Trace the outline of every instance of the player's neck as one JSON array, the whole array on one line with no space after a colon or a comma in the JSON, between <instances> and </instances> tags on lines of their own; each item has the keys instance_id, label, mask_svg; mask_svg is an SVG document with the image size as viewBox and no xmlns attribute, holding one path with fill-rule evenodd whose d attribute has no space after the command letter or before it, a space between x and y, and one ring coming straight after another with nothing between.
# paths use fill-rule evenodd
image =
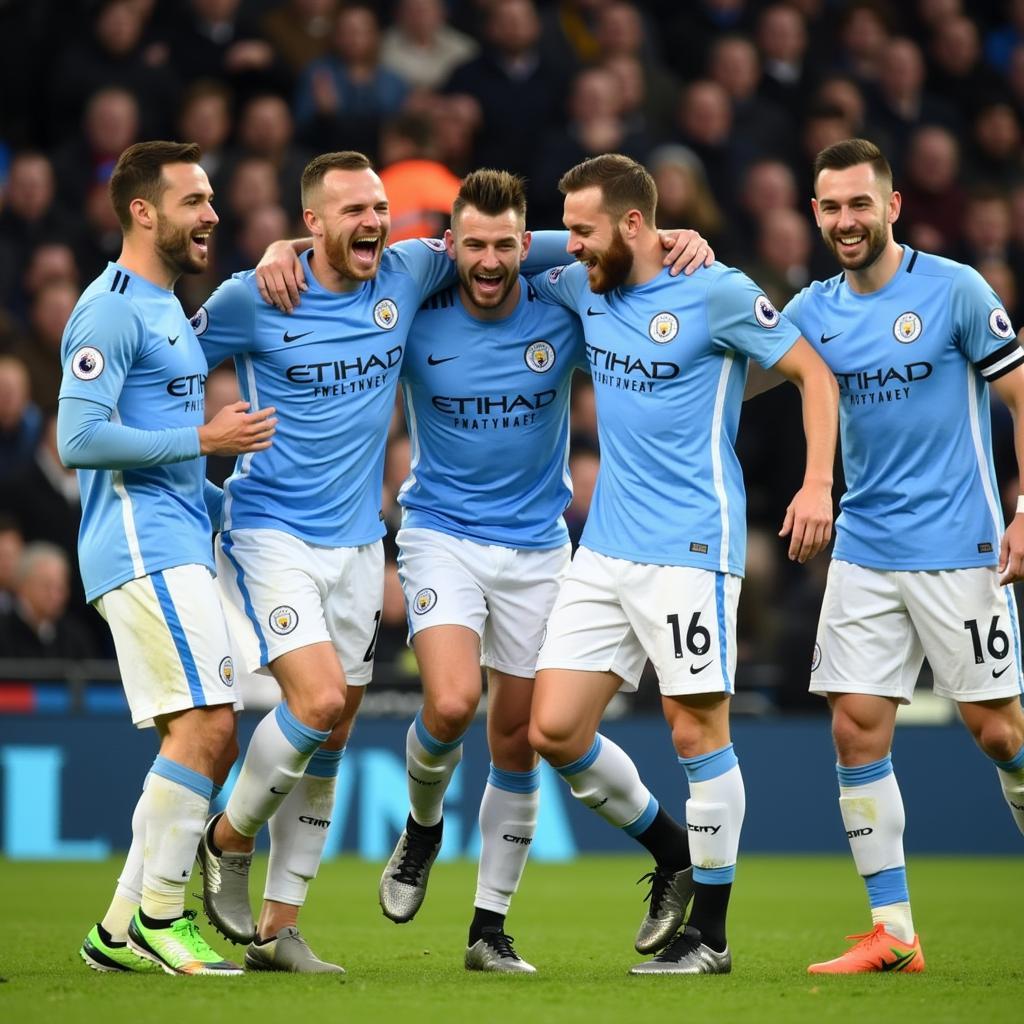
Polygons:
<instances>
[{"instance_id":1,"label":"player's neck","mask_svg":"<svg viewBox=\"0 0 1024 1024\"><path fill-rule=\"evenodd\" d=\"M634 247L634 260L632 269L625 282L626 286L636 286L645 284L657 277L664 268L663 262L664 252L658 234L651 229L643 231Z\"/></svg>"},{"instance_id":2,"label":"player's neck","mask_svg":"<svg viewBox=\"0 0 1024 1024\"><path fill-rule=\"evenodd\" d=\"M117 261L118 265L133 274L146 280L160 288L171 292L180 276L180 272L168 266L152 246L145 245L126 237L120 254Z\"/></svg>"},{"instance_id":3,"label":"player's neck","mask_svg":"<svg viewBox=\"0 0 1024 1024\"><path fill-rule=\"evenodd\" d=\"M470 294L460 280L458 288L459 298L464 308L472 318L482 321L498 321L506 318L514 312L519 302L521 294L521 284L518 278L513 287L499 305L494 307L481 307L474 302Z\"/></svg>"},{"instance_id":4,"label":"player's neck","mask_svg":"<svg viewBox=\"0 0 1024 1024\"><path fill-rule=\"evenodd\" d=\"M889 244L877 260L869 266L858 270L847 270L846 279L851 290L859 294L868 294L878 291L887 284L898 271L904 255L902 246L890 237Z\"/></svg>"},{"instance_id":5,"label":"player's neck","mask_svg":"<svg viewBox=\"0 0 1024 1024\"><path fill-rule=\"evenodd\" d=\"M322 249L318 248L316 238L309 259L309 268L316 280L325 290L336 293L347 293L354 292L362 285L363 281L352 278L340 273L331 265Z\"/></svg>"}]
</instances>

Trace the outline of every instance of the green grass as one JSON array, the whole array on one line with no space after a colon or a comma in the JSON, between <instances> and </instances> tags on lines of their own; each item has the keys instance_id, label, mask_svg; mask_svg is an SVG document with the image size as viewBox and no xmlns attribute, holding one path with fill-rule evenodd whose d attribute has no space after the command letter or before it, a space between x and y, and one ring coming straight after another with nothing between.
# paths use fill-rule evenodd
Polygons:
<instances>
[{"instance_id":1,"label":"green grass","mask_svg":"<svg viewBox=\"0 0 1024 1024\"><path fill-rule=\"evenodd\" d=\"M383 919L375 899L380 866L346 858L324 865L303 919L304 932L321 955L346 965L347 978L257 975L236 979L150 977L97 974L86 969L77 956L78 944L104 906L120 864L45 864L1 862L0 1020L62 1024L176 1021L183 1024L314 1023L321 1014L332 1024L433 1024L638 1021L693 1023L843 1021L855 1024L1019 1021L1024 1015L1020 862L1012 859L915 858L910 868L915 910L928 965L926 974L812 979L805 972L806 963L841 952L844 933L868 929L866 899L848 858L749 857L742 859L729 923L735 970L729 977L627 977L628 967L638 961L631 942L643 910L642 889L631 884L648 866L641 858L589 857L571 865L531 864L507 924L521 953L540 969L532 978L466 974L462 959L476 869L467 862L434 866L428 899L415 922L399 927ZM217 937L214 946L226 954L232 948Z\"/></svg>"}]
</instances>

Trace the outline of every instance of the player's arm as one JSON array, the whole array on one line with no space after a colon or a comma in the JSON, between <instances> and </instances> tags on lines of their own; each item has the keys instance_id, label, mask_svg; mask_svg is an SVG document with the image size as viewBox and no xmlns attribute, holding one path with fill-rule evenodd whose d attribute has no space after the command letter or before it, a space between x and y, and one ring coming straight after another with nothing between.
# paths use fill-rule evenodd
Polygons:
<instances>
[{"instance_id":1,"label":"player's arm","mask_svg":"<svg viewBox=\"0 0 1024 1024\"><path fill-rule=\"evenodd\" d=\"M207 479L204 483L203 498L214 534L222 529L223 519L223 489Z\"/></svg>"},{"instance_id":2,"label":"player's arm","mask_svg":"<svg viewBox=\"0 0 1024 1024\"><path fill-rule=\"evenodd\" d=\"M782 384L786 379L778 370L776 366L765 368L755 360L751 360L748 369L748 374L743 399L747 401ZM787 319L803 332L807 330L801 321L800 313L803 296L808 289L804 289L790 300L782 311L782 316Z\"/></svg>"},{"instance_id":3,"label":"player's arm","mask_svg":"<svg viewBox=\"0 0 1024 1024\"><path fill-rule=\"evenodd\" d=\"M833 373L802 336L772 367L784 378L795 384L801 393L803 425L807 450L805 472L802 486L788 506L779 537L790 537L789 558L802 563L820 552L831 540L833 516L832 489L838 418L838 388Z\"/></svg>"},{"instance_id":4,"label":"player's arm","mask_svg":"<svg viewBox=\"0 0 1024 1024\"><path fill-rule=\"evenodd\" d=\"M1024 482L1024 365L1017 365L1014 369L992 381L991 386L998 396L1008 407L1013 417L1015 450L1018 464L1018 479ZM1024 499L1019 498L1016 513L1004 531L1001 543L998 567L1001 585L1024 581Z\"/></svg>"},{"instance_id":5,"label":"player's arm","mask_svg":"<svg viewBox=\"0 0 1024 1024\"><path fill-rule=\"evenodd\" d=\"M301 293L308 289L303 266L298 256L313 246L312 236L298 239L279 240L270 244L254 270L259 293L263 301L290 315L299 304Z\"/></svg>"},{"instance_id":6,"label":"player's arm","mask_svg":"<svg viewBox=\"0 0 1024 1024\"><path fill-rule=\"evenodd\" d=\"M197 428L191 426L158 430L145 430L110 421L113 409L87 399L65 396L60 399L58 414L58 450L65 467L77 469L133 469L186 461L209 454L232 455L263 450L270 446L277 421L272 407L248 413L249 403L240 401L224 407L209 423Z\"/></svg>"}]
</instances>

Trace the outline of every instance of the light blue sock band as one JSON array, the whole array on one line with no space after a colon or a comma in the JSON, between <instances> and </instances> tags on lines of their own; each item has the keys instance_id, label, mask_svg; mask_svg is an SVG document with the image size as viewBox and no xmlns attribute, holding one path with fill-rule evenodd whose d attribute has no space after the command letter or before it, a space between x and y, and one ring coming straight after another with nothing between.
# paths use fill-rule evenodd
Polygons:
<instances>
[{"instance_id":1,"label":"light blue sock band","mask_svg":"<svg viewBox=\"0 0 1024 1024\"><path fill-rule=\"evenodd\" d=\"M874 908L904 902L909 902L909 896L905 866L881 871L864 878L868 894L870 906Z\"/></svg>"},{"instance_id":2,"label":"light blue sock band","mask_svg":"<svg viewBox=\"0 0 1024 1024\"><path fill-rule=\"evenodd\" d=\"M572 762L556 769L563 777L568 777L579 773L591 766L598 756L600 752L602 744L602 738L599 733L595 738L591 747L583 756Z\"/></svg>"},{"instance_id":3,"label":"light blue sock band","mask_svg":"<svg viewBox=\"0 0 1024 1024\"><path fill-rule=\"evenodd\" d=\"M538 766L529 771L516 771L499 769L491 763L488 778L488 783L496 788L515 793L531 793L537 791L540 785L540 767Z\"/></svg>"},{"instance_id":4,"label":"light blue sock band","mask_svg":"<svg viewBox=\"0 0 1024 1024\"><path fill-rule=\"evenodd\" d=\"M1014 758L1008 761L1000 761L992 759L994 765L1001 770L1008 772L1015 772L1024 768L1024 745Z\"/></svg>"},{"instance_id":5,"label":"light blue sock band","mask_svg":"<svg viewBox=\"0 0 1024 1024\"><path fill-rule=\"evenodd\" d=\"M652 795L649 800L648 805L638 818L623 827L623 831L635 838L648 829L656 816L657 816L660 806L656 798Z\"/></svg>"},{"instance_id":6,"label":"light blue sock band","mask_svg":"<svg viewBox=\"0 0 1024 1024\"><path fill-rule=\"evenodd\" d=\"M877 761L865 765L853 767L846 767L837 763L836 768L839 784L847 788L866 785L884 778L893 772L891 754Z\"/></svg>"},{"instance_id":7,"label":"light blue sock band","mask_svg":"<svg viewBox=\"0 0 1024 1024\"><path fill-rule=\"evenodd\" d=\"M331 750L320 748L314 753L305 770L306 775L323 778L337 777L339 773L341 764L345 749Z\"/></svg>"},{"instance_id":8,"label":"light blue sock band","mask_svg":"<svg viewBox=\"0 0 1024 1024\"><path fill-rule=\"evenodd\" d=\"M422 722L422 708L417 714L414 721L417 738L422 746L433 756L439 756L454 750L463 743L463 735L450 742L443 742L432 736Z\"/></svg>"},{"instance_id":9,"label":"light blue sock band","mask_svg":"<svg viewBox=\"0 0 1024 1024\"><path fill-rule=\"evenodd\" d=\"M282 702L275 709L276 722L287 740L299 753L310 754L329 738L330 730L324 731L318 730L299 721L289 709L286 703Z\"/></svg>"},{"instance_id":10,"label":"light blue sock band","mask_svg":"<svg viewBox=\"0 0 1024 1024\"><path fill-rule=\"evenodd\" d=\"M701 868L694 865L693 872L693 881L705 884L714 885L730 884L734 881L736 868L736 864L728 866L716 868Z\"/></svg>"},{"instance_id":11,"label":"light blue sock band","mask_svg":"<svg viewBox=\"0 0 1024 1024\"><path fill-rule=\"evenodd\" d=\"M181 764L159 754L154 761L150 770L152 774L157 775L186 788L207 800L211 798L213 791L213 783L211 779Z\"/></svg>"},{"instance_id":12,"label":"light blue sock band","mask_svg":"<svg viewBox=\"0 0 1024 1024\"><path fill-rule=\"evenodd\" d=\"M708 753L688 758L678 757L678 761L683 766L689 782L701 782L710 780L726 773L738 764L738 759L735 754L733 744L728 745Z\"/></svg>"}]
</instances>

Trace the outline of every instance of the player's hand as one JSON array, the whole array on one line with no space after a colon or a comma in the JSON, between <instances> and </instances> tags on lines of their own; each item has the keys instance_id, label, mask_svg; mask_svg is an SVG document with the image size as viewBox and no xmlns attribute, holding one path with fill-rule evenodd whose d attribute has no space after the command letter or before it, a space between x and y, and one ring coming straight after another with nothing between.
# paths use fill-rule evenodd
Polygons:
<instances>
[{"instance_id":1,"label":"player's hand","mask_svg":"<svg viewBox=\"0 0 1024 1024\"><path fill-rule=\"evenodd\" d=\"M300 302L300 294L308 289L302 264L289 241L281 240L274 242L269 246L254 270L260 294L264 301L289 315Z\"/></svg>"},{"instance_id":2,"label":"player's hand","mask_svg":"<svg viewBox=\"0 0 1024 1024\"><path fill-rule=\"evenodd\" d=\"M667 251L662 264L671 267L670 274L676 277L681 271L690 276L698 267L709 266L715 261L715 254L709 243L697 231L689 229L658 231L662 246Z\"/></svg>"},{"instance_id":3,"label":"player's hand","mask_svg":"<svg viewBox=\"0 0 1024 1024\"><path fill-rule=\"evenodd\" d=\"M805 562L820 552L830 541L832 534L833 510L831 485L811 483L805 483L794 497L786 511L783 525L779 533L780 537L790 536L788 557L800 563Z\"/></svg>"},{"instance_id":4,"label":"player's hand","mask_svg":"<svg viewBox=\"0 0 1024 1024\"><path fill-rule=\"evenodd\" d=\"M1001 543L998 570L1000 574L1000 585L1006 585L1024 580L1024 514L1017 514L1005 530Z\"/></svg>"},{"instance_id":5,"label":"player's hand","mask_svg":"<svg viewBox=\"0 0 1024 1024\"><path fill-rule=\"evenodd\" d=\"M224 406L208 423L198 429L201 455L233 455L264 450L270 447L277 422L274 407L268 407L249 413L249 402L239 401Z\"/></svg>"}]
</instances>

